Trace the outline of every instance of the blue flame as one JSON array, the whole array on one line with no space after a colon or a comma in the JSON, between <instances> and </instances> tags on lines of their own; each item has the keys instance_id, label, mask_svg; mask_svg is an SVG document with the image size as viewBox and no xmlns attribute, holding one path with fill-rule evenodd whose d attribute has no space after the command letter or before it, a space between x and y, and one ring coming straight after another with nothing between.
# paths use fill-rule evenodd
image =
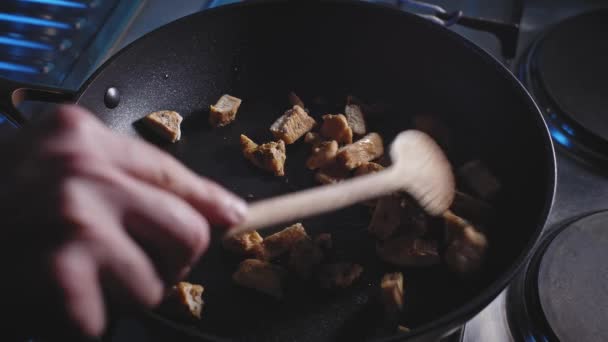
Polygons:
<instances>
[{"instance_id":1,"label":"blue flame","mask_svg":"<svg viewBox=\"0 0 608 342\"><path fill-rule=\"evenodd\" d=\"M566 124L561 124L561 128L567 133L572 136L576 135L575 134L575 130L570 126Z\"/></svg>"},{"instance_id":2,"label":"blue flame","mask_svg":"<svg viewBox=\"0 0 608 342\"><path fill-rule=\"evenodd\" d=\"M0 13L0 21L6 21L24 24L28 24L32 25L41 26L60 29L68 29L72 27L69 24L52 20L43 19L12 14L4 13Z\"/></svg>"},{"instance_id":3,"label":"blue flame","mask_svg":"<svg viewBox=\"0 0 608 342\"><path fill-rule=\"evenodd\" d=\"M50 51L54 49L51 45L39 42L28 40L22 39L18 39L4 36L0 36L0 44L9 45L19 47Z\"/></svg>"},{"instance_id":4,"label":"blue flame","mask_svg":"<svg viewBox=\"0 0 608 342\"><path fill-rule=\"evenodd\" d=\"M21 2L40 3L38 4L52 5L65 7L74 8L81 8L83 9L87 7L85 4L76 2L75 1L59 0L20 0Z\"/></svg>"},{"instance_id":5,"label":"blue flame","mask_svg":"<svg viewBox=\"0 0 608 342\"><path fill-rule=\"evenodd\" d=\"M1 70L26 73L31 74L35 74L39 73L39 70L33 67L25 65L7 62L4 62L0 61L0 70Z\"/></svg>"},{"instance_id":6,"label":"blue flame","mask_svg":"<svg viewBox=\"0 0 608 342\"><path fill-rule=\"evenodd\" d=\"M569 138L563 133L559 130L553 127L549 128L552 138L560 144L566 147L571 147L571 142Z\"/></svg>"}]
</instances>

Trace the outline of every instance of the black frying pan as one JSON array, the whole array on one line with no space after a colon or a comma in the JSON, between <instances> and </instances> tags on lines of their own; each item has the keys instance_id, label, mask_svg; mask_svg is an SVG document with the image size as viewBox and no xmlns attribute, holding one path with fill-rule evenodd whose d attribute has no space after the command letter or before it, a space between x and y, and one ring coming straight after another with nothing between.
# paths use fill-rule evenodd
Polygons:
<instances>
[{"instance_id":1,"label":"black frying pan","mask_svg":"<svg viewBox=\"0 0 608 342\"><path fill-rule=\"evenodd\" d=\"M92 110L110 127L120 133L146 138L134 123L151 111L170 108L184 114L183 139L176 144L158 144L195 171L215 180L244 197L259 199L313 186L312 174L302 165L309 148L300 142L290 146L285 178L272 177L252 167L241 155L237 137L244 132L257 141L270 140L269 125L287 108L286 93L295 89L317 117L327 111L340 111L345 96L352 93L370 103L383 103L388 109L368 120L372 129L380 132L388 143L397 132L412 127L411 116L425 112L440 116L453 132L448 152L454 167L474 158L482 159L501 180L505 189L495 202L497 217L487 226L490 248L486 266L479 275L465 282L441 266L424 269L403 269L406 285L406 307L399 322L413 328L410 339L438 337L471 318L500 293L530 253L548 213L554 193L555 169L552 145L541 115L528 94L509 72L485 52L454 33L418 17L391 9L364 3L307 1L296 3L260 3L230 6L199 13L174 22L138 40L102 66L73 98L75 102ZM351 289L334 293L321 293L304 284L290 284L286 300L276 303L262 295L235 287L229 279L238 261L214 245L193 272L190 280L205 284L205 319L186 329L204 337L284 341L357 340L387 336L386 324L375 303L378 280L384 272L396 269L378 262L365 230L370 214L360 206L302 221L310 232L332 232L338 257L364 265L364 277ZM225 92L244 99L236 121L228 127L213 130L207 123L208 106ZM15 90L23 86L6 83L6 103L29 97L62 100L70 96L45 89ZM118 90L121 99L114 108L105 96L111 86ZM330 104L317 107L309 100L320 94ZM4 110L14 113L5 103Z\"/></svg>"}]
</instances>

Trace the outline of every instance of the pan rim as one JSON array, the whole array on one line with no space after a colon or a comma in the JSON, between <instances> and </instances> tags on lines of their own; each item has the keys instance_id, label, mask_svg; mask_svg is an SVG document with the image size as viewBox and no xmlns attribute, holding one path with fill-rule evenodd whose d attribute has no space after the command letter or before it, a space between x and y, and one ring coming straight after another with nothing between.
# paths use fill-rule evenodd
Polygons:
<instances>
[{"instance_id":1,"label":"pan rim","mask_svg":"<svg viewBox=\"0 0 608 342\"><path fill-rule=\"evenodd\" d=\"M544 154L547 159L546 168L546 190L544 205L535 222L529 222L533 232L518 256L511 261L510 266L495 279L483 290L468 302L427 323L418 327L410 333L404 334L396 334L395 336L376 340L387 342L410 338L420 337L442 329L449 329L463 324L484 309L506 289L508 285L521 270L534 252L539 242L553 205L555 198L557 184L557 162L554 143L551 137L547 123L540 110L530 93L510 70L495 57L467 38L442 26L413 14L381 4L362 1L334 0L310 0L303 3L307 6L315 4L320 4L357 6L371 10L389 12L393 15L399 15L408 20L424 25L449 39L463 45L493 67L503 79L511 84L513 88L525 103L535 120L538 133L542 135ZM282 0L270 0L235 3L197 12L175 20L147 33L130 43L107 60L83 83L76 93L75 102L79 102L83 94L110 65L117 62L122 55L135 48L144 40L151 39L157 32L164 31L178 23L196 18L202 20L206 17L217 15L239 8L272 6L279 4L287 6L288 1ZM205 339L211 338L221 342L226 340L218 336L211 337L198 330L194 332L185 324L170 323L164 318L152 313L150 316L176 330Z\"/></svg>"}]
</instances>

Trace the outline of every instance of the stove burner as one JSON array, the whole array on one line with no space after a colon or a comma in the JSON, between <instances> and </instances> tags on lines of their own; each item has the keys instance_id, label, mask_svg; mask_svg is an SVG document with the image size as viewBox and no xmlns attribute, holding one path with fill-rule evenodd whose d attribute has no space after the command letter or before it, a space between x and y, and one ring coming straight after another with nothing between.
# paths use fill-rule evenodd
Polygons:
<instances>
[{"instance_id":1,"label":"stove burner","mask_svg":"<svg viewBox=\"0 0 608 342\"><path fill-rule=\"evenodd\" d=\"M605 36L608 31L608 9L600 9L572 17L556 25L545 34L531 47L520 69L520 77L535 98L547 117L553 138L560 145L577 156L592 162L608 165L608 95L608 41Z\"/></svg>"},{"instance_id":2,"label":"stove burner","mask_svg":"<svg viewBox=\"0 0 608 342\"><path fill-rule=\"evenodd\" d=\"M577 218L554 230L546 236L528 265L527 270L516 280L508 293L507 310L510 325L516 339L524 341L608 341L608 326L605 321L608 304L608 265L605 261L608 257L608 230L606 226L608 219L608 210Z\"/></svg>"}]
</instances>

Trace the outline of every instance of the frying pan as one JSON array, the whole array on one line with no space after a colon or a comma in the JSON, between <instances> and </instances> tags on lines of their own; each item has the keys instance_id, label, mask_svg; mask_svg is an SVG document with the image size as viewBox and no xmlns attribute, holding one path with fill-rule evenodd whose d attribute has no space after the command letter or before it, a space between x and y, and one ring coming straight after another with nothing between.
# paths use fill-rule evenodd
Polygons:
<instances>
[{"instance_id":1,"label":"frying pan","mask_svg":"<svg viewBox=\"0 0 608 342\"><path fill-rule=\"evenodd\" d=\"M329 232L334 236L336 258L360 263L365 269L362 278L350 289L328 293L315 290L310 284L291 281L284 301L276 301L233 285L230 277L239 259L223 252L216 242L190 275L190 281L205 284L205 318L199 323L185 324L157 314L174 327L204 339L324 341L329 340L400 339L420 340L437 338L452 331L480 311L503 290L534 248L552 203L555 184L555 164L553 147L543 119L531 97L505 68L475 45L444 28L419 17L381 6L366 3L305 1L292 3L270 2L234 5L197 13L167 25L139 39L103 65L75 94L3 81L3 110L19 121L14 102L27 98L60 101L70 100L93 111L106 125L117 132L152 141L200 174L210 178L251 201L314 186L313 176L302 163L309 150L302 141L289 146L285 178L273 177L252 167L242 156L237 138L243 132L256 141L270 140L269 125L287 108L286 95L292 89L308 103L313 116L342 110L345 96L356 95L368 103L381 104L386 109L369 117L370 129L381 133L388 143L399 132L412 127L413 114L437 115L451 130L451 144L445 149L455 168L472 159L481 159L501 181L504 189L492 203L496 210L495 219L486 225L490 247L484 269L472 278L462 279L441 265L423 269L390 267L378 261L366 229L370 213L360 205L302 221L310 233ZM379 280L384 272L399 270L405 272L405 309L398 322L414 329L409 334L397 335L385 328L387 322L378 311L376 293ZM163 109L177 110L184 116L181 142L167 145L148 136L136 124L146 113ZM207 124L208 109L225 92L244 99L235 122L226 128L213 129ZM321 95L327 104L316 105L311 99Z\"/></svg>"}]
</instances>

